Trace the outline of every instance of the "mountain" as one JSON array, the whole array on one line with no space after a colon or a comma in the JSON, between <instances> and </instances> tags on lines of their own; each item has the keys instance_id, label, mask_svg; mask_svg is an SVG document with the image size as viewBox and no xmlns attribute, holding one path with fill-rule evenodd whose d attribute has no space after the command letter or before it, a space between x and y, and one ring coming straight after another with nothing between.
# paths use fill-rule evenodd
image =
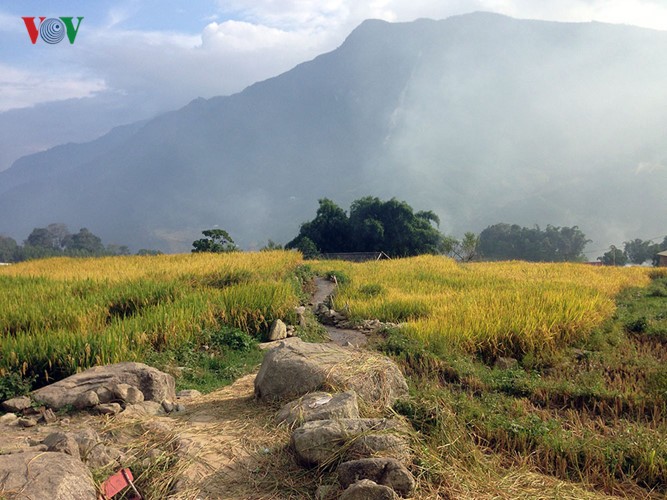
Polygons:
<instances>
[{"instance_id":1,"label":"mountain","mask_svg":"<svg viewBox=\"0 0 667 500\"><path fill-rule=\"evenodd\" d=\"M297 234L300 223L313 217L318 198L329 197L346 208L352 200L368 194L405 200L417 209L432 209L442 218L442 231L457 234L503 221L525 225L577 225L601 247L634 237L647 238L665 234L667 170L667 57L667 32L596 23L577 24L519 20L484 12L437 20L393 24L375 20L365 21L335 50L231 96L195 100L183 108L146 122L118 129L92 143L62 146L20 159L0 175L0 232L22 238L34 227L62 221L73 228L88 227L107 242L185 252L203 228L223 227L245 248L259 247L269 239L285 242Z\"/></svg>"}]
</instances>

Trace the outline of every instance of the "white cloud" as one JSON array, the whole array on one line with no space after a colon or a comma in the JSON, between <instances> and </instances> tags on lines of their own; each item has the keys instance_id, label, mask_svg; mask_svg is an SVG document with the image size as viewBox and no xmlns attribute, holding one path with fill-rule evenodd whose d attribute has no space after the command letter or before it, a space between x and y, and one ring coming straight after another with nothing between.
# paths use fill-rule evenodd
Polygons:
<instances>
[{"instance_id":1,"label":"white cloud","mask_svg":"<svg viewBox=\"0 0 667 500\"><path fill-rule=\"evenodd\" d=\"M58 96L58 100L90 96L105 89L105 83L100 79L89 79L79 75L54 75L24 70L0 63L0 106L0 112L16 108L28 107L40 103L54 101L54 96Z\"/></svg>"}]
</instances>

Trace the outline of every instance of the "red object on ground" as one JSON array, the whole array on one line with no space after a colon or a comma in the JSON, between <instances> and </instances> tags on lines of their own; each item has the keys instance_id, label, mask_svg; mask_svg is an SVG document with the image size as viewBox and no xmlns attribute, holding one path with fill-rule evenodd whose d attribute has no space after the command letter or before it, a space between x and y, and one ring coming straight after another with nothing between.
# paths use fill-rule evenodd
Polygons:
<instances>
[{"instance_id":1,"label":"red object on ground","mask_svg":"<svg viewBox=\"0 0 667 500\"><path fill-rule=\"evenodd\" d=\"M109 500L114 496L122 491L129 486L131 487L135 494L127 500L141 500L142 497L140 496L133 483L133 477L130 468L124 468L108 478L101 486L102 490L102 500Z\"/></svg>"}]
</instances>

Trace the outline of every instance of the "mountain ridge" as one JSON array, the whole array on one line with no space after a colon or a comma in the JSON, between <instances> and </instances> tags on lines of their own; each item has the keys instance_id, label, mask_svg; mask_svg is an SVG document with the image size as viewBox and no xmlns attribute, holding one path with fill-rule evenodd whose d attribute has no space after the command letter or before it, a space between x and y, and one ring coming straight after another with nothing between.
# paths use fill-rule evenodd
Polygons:
<instances>
[{"instance_id":1,"label":"mountain ridge","mask_svg":"<svg viewBox=\"0 0 667 500\"><path fill-rule=\"evenodd\" d=\"M424 19L402 24L367 19L337 49L300 64L288 72L251 85L237 94L194 100L182 108L96 140L108 145L97 149L89 144L68 147L66 159L58 148L20 159L0 176L0 233L17 236L54 221L89 228L110 242L185 252L203 228L225 227L244 248L257 248L269 239L286 242L296 234L300 223L313 217L317 198L330 197L343 206L366 194L403 199L421 209L433 209L441 216L445 232L478 231L498 221L532 224L579 225L587 235L604 243L661 232L658 221L667 212L659 205L661 181L667 182L667 149L660 144L667 118L661 89L667 82L667 65L658 56L667 46L667 33L618 25L517 20L496 14L476 13L437 21ZM42 173L50 160L60 172L54 179ZM25 176L30 168L41 175Z\"/></svg>"}]
</instances>

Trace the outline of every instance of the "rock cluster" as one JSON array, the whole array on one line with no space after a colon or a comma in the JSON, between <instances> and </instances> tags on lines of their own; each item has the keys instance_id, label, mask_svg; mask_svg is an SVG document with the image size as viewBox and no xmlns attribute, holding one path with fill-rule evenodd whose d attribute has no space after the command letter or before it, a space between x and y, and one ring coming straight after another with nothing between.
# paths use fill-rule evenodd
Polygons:
<instances>
[{"instance_id":1,"label":"rock cluster","mask_svg":"<svg viewBox=\"0 0 667 500\"><path fill-rule=\"evenodd\" d=\"M345 313L333 309L321 302L314 307L314 312L319 321L326 325L331 325L341 329L349 329L356 330L368 335L376 332L382 329L391 328L399 325L389 322L382 322L377 319L364 320L359 323L350 321Z\"/></svg>"},{"instance_id":2,"label":"rock cluster","mask_svg":"<svg viewBox=\"0 0 667 500\"><path fill-rule=\"evenodd\" d=\"M184 410L184 406L177 402L173 377L141 363L119 363L114 365L95 367L33 392L30 396L17 397L3 402L0 406L7 413L0 418L0 423L28 427L58 422L58 416L52 411L70 407L99 414L114 415L121 413L129 416L161 413ZM61 429L38 440L30 440L29 444L14 450L4 450L6 454L0 455L0 468L3 472L0 482L0 491L9 494L20 492L16 498L38 498L96 500L97 494L89 468L108 467L114 469L121 467L124 459L123 453L114 447L107 445L93 429L87 428L69 431ZM184 399L199 395L198 391L182 391L178 397Z\"/></svg>"},{"instance_id":3,"label":"rock cluster","mask_svg":"<svg viewBox=\"0 0 667 500\"><path fill-rule=\"evenodd\" d=\"M386 357L366 351L350 350L331 344L309 344L297 339L290 339L267 353L255 381L255 397L261 401L277 401L297 398L283 405L276 416L277 422L293 427L291 445L299 462L307 467L316 466L337 471L340 488L329 486L318 493L318 498L336 498L340 490L344 490L339 498L356 499L389 499L412 496L415 486L414 478L406 467L411 458L407 427L403 421L392 419L360 418L358 400L362 400L366 407L385 408L407 393L407 384L398 367Z\"/></svg>"}]
</instances>

